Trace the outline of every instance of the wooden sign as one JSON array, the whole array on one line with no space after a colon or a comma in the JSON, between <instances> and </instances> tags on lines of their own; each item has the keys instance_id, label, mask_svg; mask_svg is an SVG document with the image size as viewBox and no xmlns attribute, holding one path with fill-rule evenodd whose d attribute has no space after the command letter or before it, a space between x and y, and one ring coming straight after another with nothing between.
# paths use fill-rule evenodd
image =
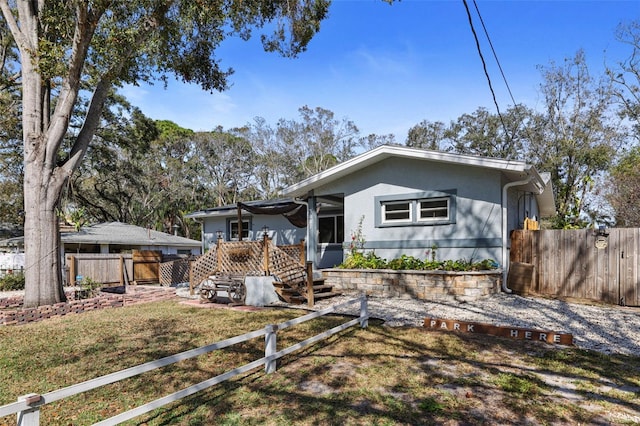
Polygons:
<instances>
[{"instance_id":1,"label":"wooden sign","mask_svg":"<svg viewBox=\"0 0 640 426\"><path fill-rule=\"evenodd\" d=\"M487 324L443 319L429 318L425 318L423 327L432 330L448 331L481 334L510 338L518 340L522 340L539 341L549 343L569 346L573 345L573 334L561 333L553 331L544 331L532 329L512 327L498 326Z\"/></svg>"},{"instance_id":2,"label":"wooden sign","mask_svg":"<svg viewBox=\"0 0 640 426\"><path fill-rule=\"evenodd\" d=\"M595 247L600 250L605 249L608 245L608 241L606 236L597 236L595 242Z\"/></svg>"}]
</instances>

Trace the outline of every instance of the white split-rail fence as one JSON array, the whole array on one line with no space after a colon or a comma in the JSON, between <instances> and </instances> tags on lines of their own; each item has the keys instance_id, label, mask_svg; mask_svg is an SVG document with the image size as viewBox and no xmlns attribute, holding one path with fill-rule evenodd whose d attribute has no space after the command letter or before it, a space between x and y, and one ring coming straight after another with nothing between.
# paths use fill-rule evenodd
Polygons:
<instances>
[{"instance_id":1,"label":"white split-rail fence","mask_svg":"<svg viewBox=\"0 0 640 426\"><path fill-rule=\"evenodd\" d=\"M293 352L318 342L357 324L362 328L367 328L369 318L367 300L365 294L355 299L278 324L268 325L264 328L208 345L166 357L106 375L44 394L28 394L19 397L17 402L0 406L0 418L17 413L17 426L40 426L40 408L45 405L66 398L172 364L253 339L265 335L265 356L252 362L153 401L94 424L102 426L116 425L216 385L264 365L266 374L275 373L277 360ZM282 350L277 351L277 331L335 312L339 309L354 304L360 301L360 312L358 317Z\"/></svg>"}]
</instances>

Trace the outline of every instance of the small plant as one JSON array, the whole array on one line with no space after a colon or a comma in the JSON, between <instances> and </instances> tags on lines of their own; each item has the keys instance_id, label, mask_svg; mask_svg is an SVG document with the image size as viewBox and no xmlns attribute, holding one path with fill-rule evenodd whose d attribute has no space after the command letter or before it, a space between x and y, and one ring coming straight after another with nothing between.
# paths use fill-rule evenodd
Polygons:
<instances>
[{"instance_id":1,"label":"small plant","mask_svg":"<svg viewBox=\"0 0 640 426\"><path fill-rule=\"evenodd\" d=\"M348 255L344 262L340 266L341 268L348 269L382 269L386 268L387 263L385 259L378 257L374 252L370 252L366 254L358 252Z\"/></svg>"},{"instance_id":2,"label":"small plant","mask_svg":"<svg viewBox=\"0 0 640 426\"><path fill-rule=\"evenodd\" d=\"M363 254L364 250L365 243L366 241L362 229L364 218L364 214L360 219L357 227L355 232L352 232L351 236L351 240L349 248L351 256L357 253Z\"/></svg>"},{"instance_id":3,"label":"small plant","mask_svg":"<svg viewBox=\"0 0 640 426\"><path fill-rule=\"evenodd\" d=\"M79 281L77 282L77 286L80 288L75 291L75 299L83 299L95 297L98 293L102 285L102 283L96 281L88 277L84 277Z\"/></svg>"},{"instance_id":4,"label":"small plant","mask_svg":"<svg viewBox=\"0 0 640 426\"><path fill-rule=\"evenodd\" d=\"M344 262L339 266L348 269L370 269L363 265L370 264L371 258L367 259L364 253L365 239L362 229L364 219L364 215L360 217L356 230L351 232L351 240L349 244L349 253Z\"/></svg>"},{"instance_id":5,"label":"small plant","mask_svg":"<svg viewBox=\"0 0 640 426\"><path fill-rule=\"evenodd\" d=\"M431 261L434 262L436 261L436 256L438 248L438 245L435 243L433 243L431 247Z\"/></svg>"},{"instance_id":6,"label":"small plant","mask_svg":"<svg viewBox=\"0 0 640 426\"><path fill-rule=\"evenodd\" d=\"M6 274L0 278L0 291L9 291L24 290L25 286L25 279L24 274L20 272L21 273L10 273Z\"/></svg>"},{"instance_id":7,"label":"small plant","mask_svg":"<svg viewBox=\"0 0 640 426\"><path fill-rule=\"evenodd\" d=\"M387 262L387 268L395 270L419 270L424 269L424 263L419 259L412 256L402 255L401 257Z\"/></svg>"}]
</instances>

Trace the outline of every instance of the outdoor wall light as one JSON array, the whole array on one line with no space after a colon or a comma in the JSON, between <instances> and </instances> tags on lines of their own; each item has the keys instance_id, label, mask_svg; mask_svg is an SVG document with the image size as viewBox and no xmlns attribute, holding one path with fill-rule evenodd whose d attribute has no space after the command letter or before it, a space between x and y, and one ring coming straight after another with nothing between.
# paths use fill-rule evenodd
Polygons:
<instances>
[{"instance_id":1,"label":"outdoor wall light","mask_svg":"<svg viewBox=\"0 0 640 426\"><path fill-rule=\"evenodd\" d=\"M262 232L264 238L268 237L269 229L270 228L266 225L262 227Z\"/></svg>"},{"instance_id":2,"label":"outdoor wall light","mask_svg":"<svg viewBox=\"0 0 640 426\"><path fill-rule=\"evenodd\" d=\"M609 231L608 233L605 225L600 225L598 229L597 234L598 236L607 237L609 236Z\"/></svg>"},{"instance_id":3,"label":"outdoor wall light","mask_svg":"<svg viewBox=\"0 0 640 426\"><path fill-rule=\"evenodd\" d=\"M219 240L223 239L224 235L224 234L221 230L217 230L219 231L216 231L216 236L218 240Z\"/></svg>"}]
</instances>

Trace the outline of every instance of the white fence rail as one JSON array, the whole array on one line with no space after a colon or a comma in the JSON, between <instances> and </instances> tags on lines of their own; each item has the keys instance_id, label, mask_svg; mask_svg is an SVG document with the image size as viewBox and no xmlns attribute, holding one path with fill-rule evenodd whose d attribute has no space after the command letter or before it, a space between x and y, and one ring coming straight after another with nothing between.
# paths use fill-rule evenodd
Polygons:
<instances>
[{"instance_id":1,"label":"white fence rail","mask_svg":"<svg viewBox=\"0 0 640 426\"><path fill-rule=\"evenodd\" d=\"M265 356L252 362L151 402L104 420L95 424L101 426L116 425L213 386L264 365L266 374L275 372L277 359L322 340L357 324L364 329L368 326L368 309L366 296L363 295L356 299L315 312L275 325L269 325L264 328L218 342L139 365L44 394L29 394L19 397L17 402L0 406L0 418L17 413L17 426L40 426L40 408L44 405L156 369L253 339L265 335ZM277 331L335 312L340 308L351 305L360 302L360 312L359 317L277 352Z\"/></svg>"}]
</instances>

